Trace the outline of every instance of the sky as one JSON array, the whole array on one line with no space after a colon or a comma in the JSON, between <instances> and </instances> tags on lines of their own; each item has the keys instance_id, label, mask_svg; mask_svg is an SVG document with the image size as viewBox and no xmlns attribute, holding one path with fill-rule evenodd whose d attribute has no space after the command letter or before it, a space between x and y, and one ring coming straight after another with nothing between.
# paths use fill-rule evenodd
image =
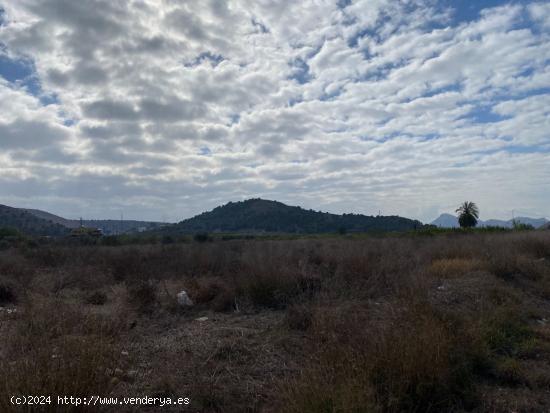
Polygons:
<instances>
[{"instance_id":1,"label":"sky","mask_svg":"<svg viewBox=\"0 0 550 413\"><path fill-rule=\"evenodd\" d=\"M0 204L41 209L70 218L124 218L175 222L228 202L258 197L335 213L394 214L428 221L468 200L478 203L482 219L517 216L550 217L550 1L445 0L255 0L203 0L0 0Z\"/></svg>"}]
</instances>

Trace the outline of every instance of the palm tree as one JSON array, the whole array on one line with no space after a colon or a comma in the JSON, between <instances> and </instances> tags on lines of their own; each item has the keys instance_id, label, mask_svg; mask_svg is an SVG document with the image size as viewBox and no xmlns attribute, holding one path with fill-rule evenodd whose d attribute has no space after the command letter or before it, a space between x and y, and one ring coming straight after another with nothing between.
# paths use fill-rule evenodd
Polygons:
<instances>
[{"instance_id":1,"label":"palm tree","mask_svg":"<svg viewBox=\"0 0 550 413\"><path fill-rule=\"evenodd\" d=\"M475 227L477 223L477 219L479 218L479 212L478 208L476 204L472 202L466 201L455 211L459 214L459 223L462 228L466 228Z\"/></svg>"}]
</instances>

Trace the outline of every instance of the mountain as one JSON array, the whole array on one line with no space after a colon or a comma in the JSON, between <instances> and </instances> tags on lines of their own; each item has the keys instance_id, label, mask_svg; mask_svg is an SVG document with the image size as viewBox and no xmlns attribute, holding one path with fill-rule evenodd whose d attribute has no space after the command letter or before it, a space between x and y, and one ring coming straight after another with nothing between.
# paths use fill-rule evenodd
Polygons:
<instances>
[{"instance_id":1,"label":"mountain","mask_svg":"<svg viewBox=\"0 0 550 413\"><path fill-rule=\"evenodd\" d=\"M22 211L25 211L39 218L47 220L61 225L67 228L77 228L80 226L78 220L71 220L63 218L45 211L34 209L25 209L21 208Z\"/></svg>"},{"instance_id":2,"label":"mountain","mask_svg":"<svg viewBox=\"0 0 550 413\"><path fill-rule=\"evenodd\" d=\"M519 217L515 219L521 223L531 225L535 228L539 228L546 224L550 222L548 219L544 218L533 218L523 217Z\"/></svg>"},{"instance_id":3,"label":"mountain","mask_svg":"<svg viewBox=\"0 0 550 413\"><path fill-rule=\"evenodd\" d=\"M102 230L103 234L107 235L139 232L156 229L164 225L163 223L156 222L129 220L82 220L82 225L87 227L98 228ZM72 220L63 218L45 211L33 209L21 209L39 218L47 220L61 225L67 228L71 229L80 227L81 223L80 220Z\"/></svg>"},{"instance_id":4,"label":"mountain","mask_svg":"<svg viewBox=\"0 0 550 413\"><path fill-rule=\"evenodd\" d=\"M459 227L458 218L450 214L444 213L430 223L433 225L444 228L452 228ZM487 227L491 226L494 227L513 228L513 219L507 221L494 219L490 219L488 220L479 220L477 226L480 227ZM514 219L519 223L531 225L535 228L538 228L549 222L546 218L518 217Z\"/></svg>"},{"instance_id":5,"label":"mountain","mask_svg":"<svg viewBox=\"0 0 550 413\"><path fill-rule=\"evenodd\" d=\"M232 202L163 229L163 232L178 233L213 232L265 232L288 233L314 233L335 232L344 230L350 232L383 231L404 231L422 227L422 222L396 216L368 216L356 214L347 214L339 215L304 209L296 206L289 206L280 202L260 199L251 199L240 202Z\"/></svg>"},{"instance_id":6,"label":"mountain","mask_svg":"<svg viewBox=\"0 0 550 413\"><path fill-rule=\"evenodd\" d=\"M25 210L16 208L9 207L4 205L0 205L0 227L16 229L22 233L35 236L60 236L68 234L68 228L54 221L38 217Z\"/></svg>"},{"instance_id":7,"label":"mountain","mask_svg":"<svg viewBox=\"0 0 550 413\"><path fill-rule=\"evenodd\" d=\"M431 222L431 225L434 225L438 227L445 228L454 228L459 227L458 218L455 216L450 214L444 213L438 217L438 218Z\"/></svg>"}]
</instances>

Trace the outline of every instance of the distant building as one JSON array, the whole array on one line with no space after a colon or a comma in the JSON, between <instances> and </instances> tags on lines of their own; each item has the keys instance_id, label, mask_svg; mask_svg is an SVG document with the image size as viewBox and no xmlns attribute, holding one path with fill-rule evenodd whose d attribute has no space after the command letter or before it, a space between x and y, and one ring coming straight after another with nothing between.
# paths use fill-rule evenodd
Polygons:
<instances>
[{"instance_id":1,"label":"distant building","mask_svg":"<svg viewBox=\"0 0 550 413\"><path fill-rule=\"evenodd\" d=\"M70 235L72 237L85 237L87 236L92 237L101 237L103 234L102 230L98 228L94 228L81 226L82 227L72 229Z\"/></svg>"}]
</instances>

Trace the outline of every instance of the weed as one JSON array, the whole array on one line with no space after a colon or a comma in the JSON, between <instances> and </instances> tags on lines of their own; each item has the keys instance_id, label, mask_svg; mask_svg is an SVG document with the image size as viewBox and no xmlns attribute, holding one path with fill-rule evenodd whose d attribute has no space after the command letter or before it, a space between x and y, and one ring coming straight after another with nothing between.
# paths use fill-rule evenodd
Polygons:
<instances>
[{"instance_id":1,"label":"weed","mask_svg":"<svg viewBox=\"0 0 550 413\"><path fill-rule=\"evenodd\" d=\"M133 284L128 287L128 301L133 308L140 314L151 314L153 311L157 303L157 284L151 281L139 281L135 284Z\"/></svg>"},{"instance_id":2,"label":"weed","mask_svg":"<svg viewBox=\"0 0 550 413\"><path fill-rule=\"evenodd\" d=\"M95 291L87 296L86 298L86 302L87 304L96 305L104 305L107 301L107 295L103 292L99 291Z\"/></svg>"}]
</instances>

